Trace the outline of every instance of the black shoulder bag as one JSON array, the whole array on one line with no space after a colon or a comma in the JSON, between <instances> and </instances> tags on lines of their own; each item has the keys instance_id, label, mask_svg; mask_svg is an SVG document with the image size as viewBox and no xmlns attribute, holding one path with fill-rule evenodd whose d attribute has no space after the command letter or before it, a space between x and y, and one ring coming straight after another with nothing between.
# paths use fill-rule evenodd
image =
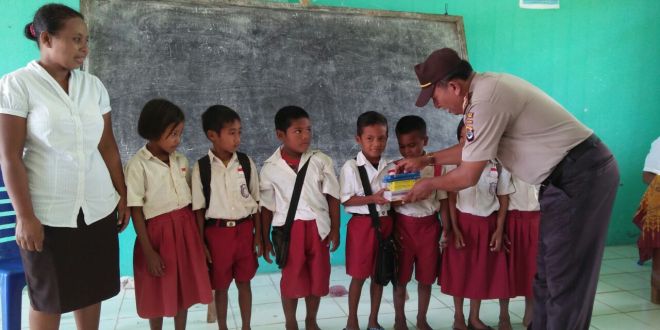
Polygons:
<instances>
[{"instance_id":1,"label":"black shoulder bag","mask_svg":"<svg viewBox=\"0 0 660 330\"><path fill-rule=\"evenodd\" d=\"M271 239L275 255L275 259L276 263L280 269L284 268L287 262L289 247L291 226L292 227L304 180L311 157L310 157L297 174L293 192L287 214L285 224L281 226L273 226L271 232Z\"/></svg>"},{"instance_id":2,"label":"black shoulder bag","mask_svg":"<svg viewBox=\"0 0 660 330\"><path fill-rule=\"evenodd\" d=\"M384 286L390 282L394 285L396 285L397 277L397 264L395 243L391 235L387 238L383 238L380 229L380 221L376 209L376 205L371 202L368 206L369 211L378 242L378 246L376 255L375 270L373 281L377 284ZM358 170L364 191L365 196L373 194L366 170L363 166L358 166Z\"/></svg>"}]
</instances>

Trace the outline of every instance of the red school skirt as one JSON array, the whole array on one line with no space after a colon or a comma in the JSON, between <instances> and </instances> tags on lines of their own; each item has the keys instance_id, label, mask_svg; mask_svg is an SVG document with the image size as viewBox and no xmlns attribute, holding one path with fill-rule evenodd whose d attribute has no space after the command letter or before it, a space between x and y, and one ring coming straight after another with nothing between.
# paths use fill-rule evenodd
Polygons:
<instances>
[{"instance_id":1,"label":"red school skirt","mask_svg":"<svg viewBox=\"0 0 660 330\"><path fill-rule=\"evenodd\" d=\"M511 291L511 296L521 296L530 297L533 295L532 286L534 277L536 273L536 258L538 250L539 225L540 221L540 211L524 211L512 210L507 212L507 234L511 242L510 252L508 255L508 264L509 284Z\"/></svg>"},{"instance_id":2,"label":"red school skirt","mask_svg":"<svg viewBox=\"0 0 660 330\"><path fill-rule=\"evenodd\" d=\"M491 236L495 232L497 224L497 217L496 212L487 217L483 217L457 211L457 222L463 236L466 247L459 249L455 248L453 232L449 234L447 247L443 252L439 282L443 293L456 297L460 297L472 299L487 299L510 298L507 259L506 254L502 248L499 252L491 252L489 245Z\"/></svg>"},{"instance_id":3,"label":"red school skirt","mask_svg":"<svg viewBox=\"0 0 660 330\"><path fill-rule=\"evenodd\" d=\"M154 249L160 256L164 264L164 275L160 277L153 276L149 273L146 260L138 240L136 240L134 250L134 270L136 302L138 315L143 318L174 317L179 311L184 310L197 303L211 303L212 295L208 271L202 243L194 215L189 206L184 208L166 213L150 219L146 223L148 236Z\"/></svg>"}]
</instances>

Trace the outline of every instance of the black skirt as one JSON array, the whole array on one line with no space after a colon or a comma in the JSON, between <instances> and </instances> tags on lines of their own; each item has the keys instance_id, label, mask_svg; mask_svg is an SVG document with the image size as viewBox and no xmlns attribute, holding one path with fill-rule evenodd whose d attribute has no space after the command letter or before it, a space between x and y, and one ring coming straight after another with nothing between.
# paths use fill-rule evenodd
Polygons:
<instances>
[{"instance_id":1,"label":"black skirt","mask_svg":"<svg viewBox=\"0 0 660 330\"><path fill-rule=\"evenodd\" d=\"M81 209L77 219L78 228L68 228L44 226L44 242L42 252L33 252L21 250L21 255L26 276L30 301L33 309L40 312L61 314L80 309L100 302L116 295L120 291L119 270L119 255L118 234L115 212L88 226L84 221L84 216Z\"/></svg>"}]
</instances>

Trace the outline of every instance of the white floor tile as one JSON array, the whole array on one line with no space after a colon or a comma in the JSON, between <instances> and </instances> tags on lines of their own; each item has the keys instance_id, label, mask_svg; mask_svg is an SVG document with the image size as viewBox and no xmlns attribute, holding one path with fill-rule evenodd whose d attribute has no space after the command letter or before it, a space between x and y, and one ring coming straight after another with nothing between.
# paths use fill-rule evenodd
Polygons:
<instances>
[{"instance_id":1,"label":"white floor tile","mask_svg":"<svg viewBox=\"0 0 660 330\"><path fill-rule=\"evenodd\" d=\"M650 288L650 279L643 279L639 276L633 274L627 273L622 274L601 275L599 281L604 283L609 284L622 290L632 290Z\"/></svg>"},{"instance_id":2,"label":"white floor tile","mask_svg":"<svg viewBox=\"0 0 660 330\"><path fill-rule=\"evenodd\" d=\"M648 310L656 310L660 309L660 305L656 305L645 299L627 292L613 292L611 293L604 293L596 295L596 300L609 306L622 313Z\"/></svg>"},{"instance_id":3,"label":"white floor tile","mask_svg":"<svg viewBox=\"0 0 660 330\"><path fill-rule=\"evenodd\" d=\"M644 323L643 322L625 314L614 314L612 315L607 315L597 316L592 318L592 325L601 330L620 330L624 329L647 330L657 330L657 327L652 327Z\"/></svg>"}]
</instances>

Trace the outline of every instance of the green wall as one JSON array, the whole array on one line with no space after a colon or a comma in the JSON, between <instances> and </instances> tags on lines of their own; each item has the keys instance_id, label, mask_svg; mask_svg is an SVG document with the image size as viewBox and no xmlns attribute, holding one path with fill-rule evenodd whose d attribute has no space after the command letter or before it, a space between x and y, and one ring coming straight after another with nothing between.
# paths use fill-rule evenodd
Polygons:
<instances>
[{"instance_id":1,"label":"green wall","mask_svg":"<svg viewBox=\"0 0 660 330\"><path fill-rule=\"evenodd\" d=\"M477 71L495 71L511 73L522 77L541 87L599 135L610 147L618 159L621 172L621 183L608 236L609 245L635 242L638 232L630 222L643 190L640 173L644 158L652 142L660 133L660 61L656 58L660 53L660 0L596 0L562 1L560 10L525 10L518 8L518 0L451 0L439 1L417 0L311 0L312 5L336 6L443 14L447 2L449 15L463 15L470 61ZM40 5L49 1L0 0L0 55L0 75L9 72L38 57L37 47L22 36L22 29ZM122 235L122 273L131 273L133 233L130 229ZM63 3L78 9L78 1L62 1ZM340 262L344 259L337 254L335 262Z\"/></svg>"}]
</instances>

